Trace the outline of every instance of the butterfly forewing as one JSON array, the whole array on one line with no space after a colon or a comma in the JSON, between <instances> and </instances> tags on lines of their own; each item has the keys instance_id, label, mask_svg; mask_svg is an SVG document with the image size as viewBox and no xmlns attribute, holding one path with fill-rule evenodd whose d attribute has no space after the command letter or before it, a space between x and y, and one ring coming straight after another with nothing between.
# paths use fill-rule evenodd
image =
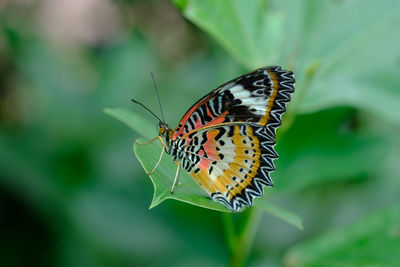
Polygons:
<instances>
[{"instance_id":1,"label":"butterfly forewing","mask_svg":"<svg viewBox=\"0 0 400 267\"><path fill-rule=\"evenodd\" d=\"M274 168L273 159L278 158L273 148L276 128L281 125L281 115L286 111L286 103L290 101L290 96L294 91L294 77L292 72L283 70L279 67L266 67L244 75L222 85L204 97L190 108L188 112L184 115L172 137L172 141L175 142L175 159L182 159L182 165L213 199L224 204L229 208L236 211L244 206L251 206L254 198L263 195L263 186L273 186L269 174Z\"/></svg>"},{"instance_id":2,"label":"butterfly forewing","mask_svg":"<svg viewBox=\"0 0 400 267\"><path fill-rule=\"evenodd\" d=\"M241 76L220 86L201 99L190 108L188 112L184 115L174 133L173 138L175 139L200 128L207 126L231 122L240 122L253 123L265 126L268 122L275 123L280 122L277 118L273 117L272 110L279 111L281 115L284 111L286 107L280 103L290 101L290 95L294 90L294 78L291 72L283 70L279 67L265 67Z\"/></svg>"}]
</instances>

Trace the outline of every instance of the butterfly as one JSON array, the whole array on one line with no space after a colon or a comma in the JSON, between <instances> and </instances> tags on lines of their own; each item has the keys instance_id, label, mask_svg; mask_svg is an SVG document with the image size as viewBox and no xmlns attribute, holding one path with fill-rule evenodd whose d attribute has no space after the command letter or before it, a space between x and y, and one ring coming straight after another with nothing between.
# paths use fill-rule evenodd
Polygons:
<instances>
[{"instance_id":1,"label":"butterfly","mask_svg":"<svg viewBox=\"0 0 400 267\"><path fill-rule=\"evenodd\" d=\"M171 129L167 124L142 104L134 100L131 100L141 105L159 119L158 131L159 135L148 142L138 144L147 144L159 139L162 145L162 149L158 161L149 174L153 173L161 161L164 151L172 156L177 168L174 181L171 190L172 194L181 168L188 172L212 199L223 204L231 210L237 211L246 206L252 206L254 198L262 196L265 186L274 186L269 174L275 170L273 160L279 157L274 149L276 130L281 124L281 116L286 110L286 106L294 92L295 80L293 73L278 66L271 66L258 69L236 78L221 85L196 102L184 115L175 129Z\"/></svg>"}]
</instances>

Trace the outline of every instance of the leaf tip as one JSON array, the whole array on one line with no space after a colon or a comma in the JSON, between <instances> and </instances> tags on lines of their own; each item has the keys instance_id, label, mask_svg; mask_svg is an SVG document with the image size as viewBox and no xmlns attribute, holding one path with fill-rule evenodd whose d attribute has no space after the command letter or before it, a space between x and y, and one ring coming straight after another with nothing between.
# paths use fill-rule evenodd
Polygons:
<instances>
[{"instance_id":1,"label":"leaf tip","mask_svg":"<svg viewBox=\"0 0 400 267\"><path fill-rule=\"evenodd\" d=\"M184 10L187 4L188 0L173 0L173 2L178 9L183 10Z\"/></svg>"}]
</instances>

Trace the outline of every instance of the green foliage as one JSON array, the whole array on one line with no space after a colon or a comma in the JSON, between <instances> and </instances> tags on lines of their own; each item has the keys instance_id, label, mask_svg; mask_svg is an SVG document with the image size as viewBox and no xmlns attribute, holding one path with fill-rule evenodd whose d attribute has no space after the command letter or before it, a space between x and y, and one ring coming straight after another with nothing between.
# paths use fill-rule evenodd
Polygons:
<instances>
[{"instance_id":1,"label":"green foliage","mask_svg":"<svg viewBox=\"0 0 400 267\"><path fill-rule=\"evenodd\" d=\"M400 117L396 115L400 93L397 89L400 82L398 59L400 55L397 45L400 40L398 29L400 25L400 2L395 0L384 1L376 7L369 1L336 2L332 1L267 1L225 0L221 1L205 0L188 0L183 11L186 17L213 37L243 65L250 70L271 63L288 66L294 68L298 86L294 101L299 101L299 112L308 113L339 105L351 105L361 109L376 113L388 119L398 122ZM311 69L315 70L311 75L306 73ZM367 55L368 61L366 65L365 59Z\"/></svg>"},{"instance_id":2,"label":"green foliage","mask_svg":"<svg viewBox=\"0 0 400 267\"><path fill-rule=\"evenodd\" d=\"M265 211L287 222L300 230L303 230L303 226L302 219L296 214L292 212L283 209L278 206L271 203L272 202L268 202L263 205L258 206Z\"/></svg>"},{"instance_id":3,"label":"green foliage","mask_svg":"<svg viewBox=\"0 0 400 267\"><path fill-rule=\"evenodd\" d=\"M396 33L400 23L399 17L400 13L400 6L398 1L384 1L377 7L372 6L370 1L358 1L343 3L328 1L320 1L307 3L306 25L303 29L302 43L301 47L303 51L299 52L299 63L304 66L311 60L318 62L319 68L315 73L309 89L301 104L300 111L305 112L310 112L337 105L351 105L363 110L376 113L384 118L399 122L399 118L394 114L400 94L395 88L400 81L398 74L399 66L396 59L400 54L395 45L400 39Z\"/></svg>"},{"instance_id":4,"label":"green foliage","mask_svg":"<svg viewBox=\"0 0 400 267\"><path fill-rule=\"evenodd\" d=\"M263 65L267 62L276 62L278 54L276 52L282 42L284 32L283 30L282 17L271 13L267 13L267 2L262 0L249 1L237 0L225 0L221 1L205 0L188 0L183 11L184 15L191 21L208 33L220 43L225 48L243 65L249 69L254 69Z\"/></svg>"},{"instance_id":5,"label":"green foliage","mask_svg":"<svg viewBox=\"0 0 400 267\"><path fill-rule=\"evenodd\" d=\"M356 222L349 226L326 233L321 236L299 244L289 250L285 258L286 266L398 266L400 262L400 255L398 252L400 249L400 207L398 203L394 206L386 209Z\"/></svg>"},{"instance_id":6,"label":"green foliage","mask_svg":"<svg viewBox=\"0 0 400 267\"><path fill-rule=\"evenodd\" d=\"M292 127L282 138L277 146L280 158L277 162L277 170L274 176L279 182L276 186L278 190L287 191L296 191L323 183L350 179L357 180L362 179L363 176L378 172L378 168L387 155L387 149L388 143L386 139L376 134L362 134L355 132L351 129L351 124L356 115L353 109L345 108L327 109L310 115L299 115Z\"/></svg>"},{"instance_id":7,"label":"green foliage","mask_svg":"<svg viewBox=\"0 0 400 267\"><path fill-rule=\"evenodd\" d=\"M112 108L107 108L103 111L107 114L121 121L127 125L129 127L140 135L149 139L151 139L158 134L155 130L155 125L153 125L147 120L141 116L137 114L126 109L121 108L117 108L111 109Z\"/></svg>"},{"instance_id":8,"label":"green foliage","mask_svg":"<svg viewBox=\"0 0 400 267\"><path fill-rule=\"evenodd\" d=\"M398 108L400 102L399 57L400 2L396 0L319 1L173 0L174 5L164 1L115 1L109 7L105 5L72 30L66 30L76 19L72 16L63 27L61 18L55 23L47 20L58 16L57 10L45 1L40 6L8 2L0 7L0 235L1 266L138 266L225 266L230 258L231 265L278 266L399 266L399 226L400 164L400 118ZM255 208L239 213L217 212L225 207L206 198L198 185L182 170L175 195L168 193L176 170L171 158L167 154L149 181L147 173L156 163L161 147L158 141L146 146L135 146L136 158L132 151L132 142L137 138L146 141L157 135L157 122L139 107L129 102L132 97L159 111L149 72L155 72L167 121L174 127L185 111L198 99L223 82L244 72L265 65L281 65L294 71L296 78L296 91L278 134L276 170L272 175L275 187L266 189L265 197L255 200ZM168 198L174 198L182 201L166 201L159 207L148 210L154 192L153 206ZM104 111L128 125L131 130L102 112L105 107L118 107ZM107 28L97 23L99 18L107 18ZM103 9L112 8L108 15L102 14ZM66 4L62 13L70 14Z\"/></svg>"}]
</instances>

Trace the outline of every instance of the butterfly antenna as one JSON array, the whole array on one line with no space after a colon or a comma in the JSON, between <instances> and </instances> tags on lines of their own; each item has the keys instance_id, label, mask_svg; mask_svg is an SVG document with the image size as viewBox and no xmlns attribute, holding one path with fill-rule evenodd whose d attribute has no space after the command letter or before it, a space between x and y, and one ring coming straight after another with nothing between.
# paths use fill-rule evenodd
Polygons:
<instances>
[{"instance_id":1,"label":"butterfly antenna","mask_svg":"<svg viewBox=\"0 0 400 267\"><path fill-rule=\"evenodd\" d=\"M153 72L151 72L151 76L153 81L154 87L157 95L160 108L161 112L161 114L163 121L161 121L165 123L164 114L163 116L163 111L161 103L158 89L155 79Z\"/></svg>"},{"instance_id":2,"label":"butterfly antenna","mask_svg":"<svg viewBox=\"0 0 400 267\"><path fill-rule=\"evenodd\" d=\"M133 99L130 100L135 103L140 105L148 111L161 122L162 122L160 118L149 109L143 104Z\"/></svg>"}]
</instances>

